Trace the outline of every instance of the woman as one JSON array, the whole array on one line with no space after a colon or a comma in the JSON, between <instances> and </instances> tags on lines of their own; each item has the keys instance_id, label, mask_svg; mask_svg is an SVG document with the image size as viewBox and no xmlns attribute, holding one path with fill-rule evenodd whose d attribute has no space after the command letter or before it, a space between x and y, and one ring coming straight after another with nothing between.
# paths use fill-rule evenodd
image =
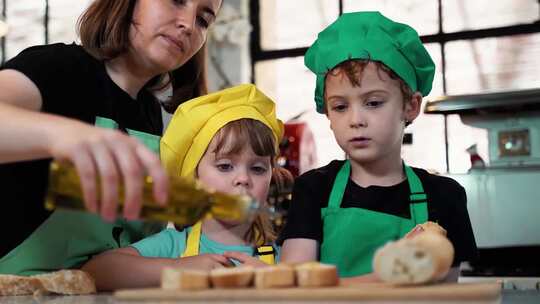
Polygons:
<instances>
[{"instance_id":1,"label":"woman","mask_svg":"<svg viewBox=\"0 0 540 304\"><path fill-rule=\"evenodd\" d=\"M172 113L180 101L206 92L203 58L207 29L213 22L222 0L96 0L79 19L79 30L82 46L59 44L29 48L5 64L0 71L0 178L3 196L3 215L18 220L16 226L8 225L6 218L1 221L3 235L0 250L0 273L31 274L55 269L76 267L95 253L138 240L151 231L139 222L115 221L119 182L125 184L126 206L122 213L127 220L136 219L140 210L143 175L148 174L155 180L154 194L157 201L165 203L167 195L167 178L155 153L163 129L160 106L150 91L171 82L174 92L171 101L164 105ZM57 211L50 216L43 208L50 158L70 161L75 165L81 178L86 206L89 210L100 214L109 224L92 215L71 214ZM95 176L101 176L101 185L95 183ZM97 188L102 194L99 200L96 196ZM88 124L111 129L97 128Z\"/></svg>"}]
</instances>

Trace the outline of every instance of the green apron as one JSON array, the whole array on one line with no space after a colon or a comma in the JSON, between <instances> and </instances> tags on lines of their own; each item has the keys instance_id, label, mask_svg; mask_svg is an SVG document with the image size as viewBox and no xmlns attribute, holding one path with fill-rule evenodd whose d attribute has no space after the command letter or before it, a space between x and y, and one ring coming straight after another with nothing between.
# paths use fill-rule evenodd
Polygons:
<instances>
[{"instance_id":1,"label":"green apron","mask_svg":"<svg viewBox=\"0 0 540 304\"><path fill-rule=\"evenodd\" d=\"M360 208L340 208L344 192L350 176L350 163L347 159L337 175L329 199L328 207L322 209L323 231L323 241L321 245L320 260L324 263L333 264L337 266L341 277L349 277L372 273L372 261L375 251L389 241L396 240L402 237L418 224L428 221L427 199L420 180L410 167L403 165L410 188L410 206L411 220L393 215Z\"/></svg>"},{"instance_id":2,"label":"green apron","mask_svg":"<svg viewBox=\"0 0 540 304\"><path fill-rule=\"evenodd\" d=\"M164 229L162 224L146 223L139 221L127 221L123 219L119 219L112 223L105 222L97 215L91 213L63 210L56 210L24 241L5 256L0 259L0 274L31 275L54 271L59 269L78 268L93 256L107 250L124 247L143 238ZM153 151L159 154L159 136L127 129L129 135L137 138ZM95 125L101 127L113 129L118 129L118 124L110 119L97 117Z\"/></svg>"}]
</instances>

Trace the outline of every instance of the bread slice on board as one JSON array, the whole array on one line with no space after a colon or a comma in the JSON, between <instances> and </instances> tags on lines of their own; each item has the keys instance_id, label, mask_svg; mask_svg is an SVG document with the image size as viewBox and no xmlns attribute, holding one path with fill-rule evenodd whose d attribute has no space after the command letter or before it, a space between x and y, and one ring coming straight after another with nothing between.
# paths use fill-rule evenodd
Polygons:
<instances>
[{"instance_id":1,"label":"bread slice on board","mask_svg":"<svg viewBox=\"0 0 540 304\"><path fill-rule=\"evenodd\" d=\"M27 295L31 295L40 290L45 290L39 279L30 277L26 277L11 275L0 275L0 296L8 296Z\"/></svg>"},{"instance_id":2,"label":"bread slice on board","mask_svg":"<svg viewBox=\"0 0 540 304\"><path fill-rule=\"evenodd\" d=\"M254 268L251 266L238 266L240 267L224 268L217 268L210 271L210 280L213 287L218 288L237 288L248 287L252 285L254 274Z\"/></svg>"},{"instance_id":3,"label":"bread slice on board","mask_svg":"<svg viewBox=\"0 0 540 304\"><path fill-rule=\"evenodd\" d=\"M60 270L60 271L31 276L0 275L0 296L22 295L43 294L52 293L69 295L82 294L88 294L96 292L95 282L91 276L84 272L79 270Z\"/></svg>"},{"instance_id":4,"label":"bread slice on board","mask_svg":"<svg viewBox=\"0 0 540 304\"><path fill-rule=\"evenodd\" d=\"M296 278L297 282L297 286L302 287L312 287L333 286L337 286L339 282L338 272L336 266L317 262L306 262L308 263L297 264L295 267Z\"/></svg>"},{"instance_id":5,"label":"bread slice on board","mask_svg":"<svg viewBox=\"0 0 540 304\"><path fill-rule=\"evenodd\" d=\"M161 281L161 288L167 290L201 290L210 288L209 274L207 271L197 270L188 270L177 268L164 268L162 272Z\"/></svg>"},{"instance_id":6,"label":"bread slice on board","mask_svg":"<svg viewBox=\"0 0 540 304\"><path fill-rule=\"evenodd\" d=\"M282 264L274 265L255 269L255 288L260 289L276 288L291 287L295 286L295 274L293 266Z\"/></svg>"}]
</instances>

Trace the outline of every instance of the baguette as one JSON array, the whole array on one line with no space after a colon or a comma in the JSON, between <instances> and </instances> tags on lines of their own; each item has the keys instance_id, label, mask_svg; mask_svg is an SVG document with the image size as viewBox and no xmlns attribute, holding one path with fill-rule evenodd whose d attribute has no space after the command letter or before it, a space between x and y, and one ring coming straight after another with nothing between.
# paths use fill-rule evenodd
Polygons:
<instances>
[{"instance_id":1,"label":"baguette","mask_svg":"<svg viewBox=\"0 0 540 304\"><path fill-rule=\"evenodd\" d=\"M291 287L295 285L295 273L293 267L283 264L276 265L265 267L255 269L255 286L257 289L280 288L287 287Z\"/></svg>"},{"instance_id":2,"label":"baguette","mask_svg":"<svg viewBox=\"0 0 540 304\"><path fill-rule=\"evenodd\" d=\"M163 269L161 279L161 288L165 290L199 290L208 289L210 286L209 277L209 273L205 271L195 270L188 270L168 267Z\"/></svg>"},{"instance_id":3,"label":"baguette","mask_svg":"<svg viewBox=\"0 0 540 304\"><path fill-rule=\"evenodd\" d=\"M336 266L334 265L324 264L317 262L307 262L295 266L295 270L297 282L298 287L312 287L333 286L337 286L339 282L339 279Z\"/></svg>"},{"instance_id":4,"label":"baguette","mask_svg":"<svg viewBox=\"0 0 540 304\"><path fill-rule=\"evenodd\" d=\"M0 275L0 295L4 296L19 295L46 294L51 293L68 295L96 293L96 288L93 278L85 272L78 270L61 270L55 272L31 276Z\"/></svg>"},{"instance_id":5,"label":"baguette","mask_svg":"<svg viewBox=\"0 0 540 304\"><path fill-rule=\"evenodd\" d=\"M405 238L387 244L376 251L373 262L373 268L375 273L382 281L395 284L406 285L434 282L443 279L447 274L453 261L454 255L454 248L448 239L440 233L427 230L412 237Z\"/></svg>"},{"instance_id":6,"label":"baguette","mask_svg":"<svg viewBox=\"0 0 540 304\"><path fill-rule=\"evenodd\" d=\"M210 280L213 287L218 288L238 288L247 287L251 285L253 281L254 273L254 268L251 266L238 266L240 267L222 268L217 268L210 271Z\"/></svg>"}]
</instances>

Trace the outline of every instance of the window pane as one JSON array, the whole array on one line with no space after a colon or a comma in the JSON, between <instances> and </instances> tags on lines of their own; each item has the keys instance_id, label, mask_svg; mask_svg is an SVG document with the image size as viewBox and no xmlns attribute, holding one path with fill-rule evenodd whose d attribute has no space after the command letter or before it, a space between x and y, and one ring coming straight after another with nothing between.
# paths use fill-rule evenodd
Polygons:
<instances>
[{"instance_id":1,"label":"window pane","mask_svg":"<svg viewBox=\"0 0 540 304\"><path fill-rule=\"evenodd\" d=\"M516 36L465 41L458 41L446 43L447 90L449 95L479 93L490 91L513 90L519 89L536 88L540 86L540 62L536 59L540 57L540 34L529 34Z\"/></svg>"},{"instance_id":2,"label":"window pane","mask_svg":"<svg viewBox=\"0 0 540 304\"><path fill-rule=\"evenodd\" d=\"M4 22L3 25L6 26L6 24L3 15L2 16L4 6L3 5L3 1L0 0L0 22ZM0 65L2 62L3 55L2 42L4 41L3 38L0 38ZM3 30L1 29L0 29L1 32ZM5 31L5 28L4 29Z\"/></svg>"},{"instance_id":3,"label":"window pane","mask_svg":"<svg viewBox=\"0 0 540 304\"><path fill-rule=\"evenodd\" d=\"M449 153L449 164L451 173L466 173L471 166L470 157L466 150L474 144L476 144L478 153L486 163L489 161L488 140L487 130L468 126L462 123L460 116L455 114L453 115L448 115L448 131Z\"/></svg>"},{"instance_id":4,"label":"window pane","mask_svg":"<svg viewBox=\"0 0 540 304\"><path fill-rule=\"evenodd\" d=\"M280 0L264 1L260 0L260 6L261 28L261 47L264 49L278 49L306 47L312 44L315 40L319 32L331 23L338 17L339 11L338 0Z\"/></svg>"},{"instance_id":5,"label":"window pane","mask_svg":"<svg viewBox=\"0 0 540 304\"><path fill-rule=\"evenodd\" d=\"M405 23L415 28L420 35L434 34L438 32L438 1L432 0L427 1L423 0L401 0L397 1L393 0L362 1L356 0L343 0L344 12L363 11L379 11L387 17L399 22Z\"/></svg>"},{"instance_id":6,"label":"window pane","mask_svg":"<svg viewBox=\"0 0 540 304\"><path fill-rule=\"evenodd\" d=\"M19 0L15 1L8 1L7 10L7 20L11 29L6 37L6 60L16 55L25 48L35 45L44 44L44 24L45 2L43 1L27 0Z\"/></svg>"},{"instance_id":7,"label":"window pane","mask_svg":"<svg viewBox=\"0 0 540 304\"><path fill-rule=\"evenodd\" d=\"M436 43L429 44L424 44L427 50L435 64L436 68L435 69L435 75L433 83L432 89L428 96L424 97L436 97L440 96L444 94L443 89L442 61L441 56L441 48L440 44Z\"/></svg>"},{"instance_id":8,"label":"window pane","mask_svg":"<svg viewBox=\"0 0 540 304\"><path fill-rule=\"evenodd\" d=\"M3 2L4 1L0 0L0 20L4 21L3 18L3 11L4 7Z\"/></svg>"},{"instance_id":9,"label":"window pane","mask_svg":"<svg viewBox=\"0 0 540 304\"><path fill-rule=\"evenodd\" d=\"M487 0L477 0L473 1L457 0L442 0L443 8L443 30L446 32L452 32L466 30L513 25L521 23L530 23L538 20L539 14L539 5L537 0L499 0L495 1Z\"/></svg>"},{"instance_id":10,"label":"window pane","mask_svg":"<svg viewBox=\"0 0 540 304\"><path fill-rule=\"evenodd\" d=\"M315 76L303 65L303 57L296 57L269 61L258 62L255 67L256 79L257 86L277 103L277 116L285 122L298 114L305 113L300 120L307 122L314 136L317 152L318 166L326 165L330 161L334 159L344 159L344 154L336 142L330 129L328 121L325 116L316 112L314 100Z\"/></svg>"},{"instance_id":11,"label":"window pane","mask_svg":"<svg viewBox=\"0 0 540 304\"><path fill-rule=\"evenodd\" d=\"M444 133L444 119L443 115L423 114L423 108L419 116L404 132L413 134L413 144L408 144L403 146L402 153L403 159L408 165L433 170L439 172L446 172L446 163ZM426 103L426 100L430 97L437 97L443 95L440 44L427 44L426 47L436 65L436 72L432 90L428 96L424 98L423 107Z\"/></svg>"},{"instance_id":12,"label":"window pane","mask_svg":"<svg viewBox=\"0 0 540 304\"><path fill-rule=\"evenodd\" d=\"M58 42L71 43L75 41L78 41L76 27L77 20L92 0L49 0L49 42L54 43Z\"/></svg>"}]
</instances>

